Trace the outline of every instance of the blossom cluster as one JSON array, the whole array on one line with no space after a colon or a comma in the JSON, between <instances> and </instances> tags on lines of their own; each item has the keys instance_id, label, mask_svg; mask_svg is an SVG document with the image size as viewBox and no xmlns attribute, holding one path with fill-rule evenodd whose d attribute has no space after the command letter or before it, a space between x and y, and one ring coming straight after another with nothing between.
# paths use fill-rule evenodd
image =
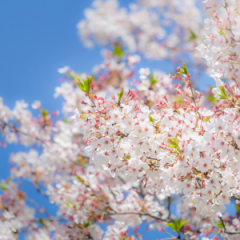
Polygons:
<instances>
[{"instance_id":1,"label":"blossom cluster","mask_svg":"<svg viewBox=\"0 0 240 240\"><path fill-rule=\"evenodd\" d=\"M102 167L113 175L124 172L128 179L133 181L141 180L147 188L160 193L165 193L167 197L171 194L184 192L185 196L189 202L193 201L198 213L210 214L216 217L218 212L224 209L224 204L228 204L231 196L239 196L239 158L240 154L239 147L240 143L239 116L239 107L226 108L213 111L202 108L186 98L184 104L170 104L167 98L160 102L155 104L156 110L137 104L134 93L129 90L122 104L117 105L113 102L102 100L100 104L96 104L96 108L92 114L88 114L86 120L86 127L84 131L84 140L90 145L84 149L88 155L97 166Z\"/></svg>"},{"instance_id":2,"label":"blossom cluster","mask_svg":"<svg viewBox=\"0 0 240 240\"><path fill-rule=\"evenodd\" d=\"M207 64L212 71L212 76L217 80L217 84L220 85L219 81L220 77L226 80L231 79L235 81L239 80L239 40L240 37L239 24L240 19L239 14L239 10L240 6L239 1L231 0L233 1L224 1L222 4L218 4L214 1L207 1L206 8L212 18L204 19L204 38L203 43L198 46L199 53L202 57L206 59Z\"/></svg>"},{"instance_id":3,"label":"blossom cluster","mask_svg":"<svg viewBox=\"0 0 240 240\"><path fill-rule=\"evenodd\" d=\"M101 45L112 44L110 45L122 44L131 52L139 51L146 57L150 59L169 59L176 61L177 57L182 58L184 52L190 53L195 60L199 61L200 59L193 49L199 43L199 39L195 33L200 33L203 12L197 6L197 1L193 0L185 0L181 2L177 0L169 1L154 1L139 0L138 4L134 3L129 4L129 8L119 7L118 0L94 0L93 7L85 10L86 19L78 23L79 34L85 45L92 48L94 41ZM169 33L169 28L172 28Z\"/></svg>"},{"instance_id":4,"label":"blossom cluster","mask_svg":"<svg viewBox=\"0 0 240 240\"><path fill-rule=\"evenodd\" d=\"M50 113L36 100L31 106L33 110L28 110L28 104L23 101L17 101L13 110L6 106L0 97L0 127L2 134L0 145L4 147L8 144L21 143L27 150L12 154L10 158L11 165L9 179L1 181L0 210L0 239L16 239L21 236L28 240L44 239L69 240L91 239L118 240L135 240L143 238L138 228L143 223L147 224L147 230L158 230L160 238L162 233L167 234L174 239L201 239L205 240L223 238L232 240L239 239L240 233L240 171L240 98L238 77L239 25L239 0L214 1L206 0L204 10L200 10L198 1L191 0L177 1L139 0L137 4L130 5L129 9L121 8L115 0L98 1L93 2L93 9L85 10L86 19L80 22L78 26L81 37L86 45L91 45L95 41L102 45L112 44L112 49L102 50L104 61L93 69L94 74L78 73L66 66L57 70L63 75L61 85L55 89L55 97L62 96L64 100L62 110ZM137 70L136 65L141 59L137 52L148 58L159 59L171 59L174 67L182 58L190 60L184 53L190 53L192 65L191 69L184 63L177 67L175 73L168 74L159 70L151 71L148 67ZM196 85L191 78L204 64L200 56L206 59L207 66L216 81L216 85L208 97L194 89ZM21 180L27 180L48 202L57 206L58 210L55 217L23 191ZM236 215L231 215L224 210L229 203L235 201ZM201 30L201 17L204 12L209 16ZM177 212L172 210L172 205L176 205ZM102 224L108 225L105 232ZM215 105L207 103L208 98ZM203 43L200 36L204 36Z\"/></svg>"}]
</instances>

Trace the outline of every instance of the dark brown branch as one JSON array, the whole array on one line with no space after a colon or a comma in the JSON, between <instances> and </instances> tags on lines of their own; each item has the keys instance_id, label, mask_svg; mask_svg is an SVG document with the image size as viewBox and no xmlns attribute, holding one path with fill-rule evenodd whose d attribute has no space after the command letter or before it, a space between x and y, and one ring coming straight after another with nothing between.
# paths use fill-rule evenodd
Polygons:
<instances>
[{"instance_id":1,"label":"dark brown branch","mask_svg":"<svg viewBox=\"0 0 240 240\"><path fill-rule=\"evenodd\" d=\"M150 157L147 157L147 158L152 160L161 161L161 159L154 158Z\"/></svg>"},{"instance_id":2,"label":"dark brown branch","mask_svg":"<svg viewBox=\"0 0 240 240\"><path fill-rule=\"evenodd\" d=\"M49 198L47 194L39 188L39 187L36 183L32 183L34 186L37 192L44 196L45 198L49 200Z\"/></svg>"},{"instance_id":3,"label":"dark brown branch","mask_svg":"<svg viewBox=\"0 0 240 240\"><path fill-rule=\"evenodd\" d=\"M190 81L190 85L189 83L192 95L192 99L194 103L196 110L197 113L199 118L199 119L203 120L202 119L197 109L197 105L195 100L192 86L192 84Z\"/></svg>"},{"instance_id":4,"label":"dark brown branch","mask_svg":"<svg viewBox=\"0 0 240 240\"><path fill-rule=\"evenodd\" d=\"M222 224L224 231L224 233L231 235L233 235L240 234L240 232L228 232L226 229L226 227L222 218L223 217L219 217L220 220Z\"/></svg>"},{"instance_id":5,"label":"dark brown branch","mask_svg":"<svg viewBox=\"0 0 240 240\"><path fill-rule=\"evenodd\" d=\"M168 215L167 219L171 219L171 209L170 211L171 203L171 196L169 196L167 200L168 200L168 204L167 207L168 211Z\"/></svg>"},{"instance_id":6,"label":"dark brown branch","mask_svg":"<svg viewBox=\"0 0 240 240\"><path fill-rule=\"evenodd\" d=\"M7 126L13 129L12 133L13 132L27 136L32 138L41 142L45 142L45 140L41 139L36 136L30 135L24 132L23 132L20 130L13 124L12 125L2 121L1 119L0 121L3 125L3 129L6 125ZM50 140L54 142L54 140L52 139Z\"/></svg>"}]
</instances>

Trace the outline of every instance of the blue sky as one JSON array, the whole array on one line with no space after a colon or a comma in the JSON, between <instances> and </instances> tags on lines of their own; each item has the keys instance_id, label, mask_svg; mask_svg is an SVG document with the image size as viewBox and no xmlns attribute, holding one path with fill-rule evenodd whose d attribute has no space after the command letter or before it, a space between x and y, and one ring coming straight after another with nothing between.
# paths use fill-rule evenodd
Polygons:
<instances>
[{"instance_id":1,"label":"blue sky","mask_svg":"<svg viewBox=\"0 0 240 240\"><path fill-rule=\"evenodd\" d=\"M90 6L92 0L73 0L69 1L65 0L26 0L22 1L18 0L2 0L0 3L0 31L1 35L0 42L0 97L3 97L4 103L12 108L17 100L23 99L30 104L35 100L41 100L43 109L55 110L60 109L62 100L53 98L54 90L59 84L59 79L61 76L57 71L57 69L66 65L79 72L87 72L91 73L93 66L101 62L100 48L86 49L80 41L77 32L76 26L79 21L84 18L84 9ZM0 146L0 159L1 163L0 172L0 179L6 179L9 173L8 168L9 166L8 161L11 152L26 150L18 145L10 145L5 149ZM25 183L23 187L31 197L37 196L33 188L30 184ZM147 234L145 239L156 239L158 236L153 232ZM159 62L150 62L145 66L156 68L159 66ZM174 70L165 64L160 67L166 71ZM54 212L56 209L50 205L47 205L48 210ZM121 5L126 5L130 0L121 0ZM45 204L44 200L39 199L40 203Z\"/></svg>"},{"instance_id":2,"label":"blue sky","mask_svg":"<svg viewBox=\"0 0 240 240\"><path fill-rule=\"evenodd\" d=\"M92 66L101 60L98 49L91 50L85 49L79 40L77 33L76 24L84 17L83 13L85 8L89 6L91 1L85 0L70 0L72 1L53 0L49 1L45 0L37 1L28 0L20 1L15 0L11 1L0 1L0 28L1 32L0 57L0 83L1 81L0 95L4 97L5 102L12 107L16 99L24 99L29 102L33 102L36 99L40 99L46 107L54 108L58 106L53 99L53 90L58 84L58 80L60 76L57 72L57 68L68 65L79 71L91 71Z\"/></svg>"}]
</instances>

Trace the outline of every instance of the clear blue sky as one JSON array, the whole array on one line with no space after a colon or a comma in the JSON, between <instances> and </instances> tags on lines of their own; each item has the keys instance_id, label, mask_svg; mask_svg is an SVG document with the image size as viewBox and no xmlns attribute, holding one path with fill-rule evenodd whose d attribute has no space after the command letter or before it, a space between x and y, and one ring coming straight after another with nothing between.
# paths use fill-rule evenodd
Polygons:
<instances>
[{"instance_id":1,"label":"clear blue sky","mask_svg":"<svg viewBox=\"0 0 240 240\"><path fill-rule=\"evenodd\" d=\"M0 41L0 97L3 97L5 103L12 108L17 100L23 99L30 104L35 100L41 100L43 109L56 110L61 107L61 99L54 99L53 96L55 87L59 85L59 79L61 75L57 71L57 69L66 65L79 72L87 72L91 73L93 66L101 62L100 48L96 47L91 50L85 48L79 39L76 26L79 21L84 18L84 9L90 6L92 0L0 0L0 32L1 36ZM9 172L8 170L9 166L8 161L10 153L20 151L25 149L17 145L9 145L6 150L0 146L0 159L1 163L0 172L0 179L7 179ZM30 184L25 183L23 187L32 198L37 196ZM144 239L156 239L158 237L155 232L144 233ZM157 62L152 62L145 66L157 68L160 64ZM47 204L47 209L54 212L56 209ZM126 5L130 0L121 0L121 5ZM162 69L172 69L165 65L160 67ZM40 199L40 204L45 204L44 200Z\"/></svg>"}]
</instances>

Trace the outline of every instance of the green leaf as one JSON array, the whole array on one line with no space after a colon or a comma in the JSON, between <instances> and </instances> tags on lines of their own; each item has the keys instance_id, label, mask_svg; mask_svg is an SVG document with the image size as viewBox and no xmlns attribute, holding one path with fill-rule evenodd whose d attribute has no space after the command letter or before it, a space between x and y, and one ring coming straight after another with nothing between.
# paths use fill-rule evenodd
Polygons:
<instances>
[{"instance_id":1,"label":"green leaf","mask_svg":"<svg viewBox=\"0 0 240 240\"><path fill-rule=\"evenodd\" d=\"M221 98L219 98L215 100L225 99L229 99L229 98L225 89L223 86L219 86L218 88L220 89L221 93L218 93L216 90L215 93Z\"/></svg>"},{"instance_id":2,"label":"green leaf","mask_svg":"<svg viewBox=\"0 0 240 240\"><path fill-rule=\"evenodd\" d=\"M63 122L69 124L70 122L65 118L64 117Z\"/></svg>"},{"instance_id":3,"label":"green leaf","mask_svg":"<svg viewBox=\"0 0 240 240\"><path fill-rule=\"evenodd\" d=\"M207 116L205 120L205 122L208 122L210 118L210 116Z\"/></svg>"},{"instance_id":4,"label":"green leaf","mask_svg":"<svg viewBox=\"0 0 240 240\"><path fill-rule=\"evenodd\" d=\"M240 214L240 207L236 204L235 203L235 207L238 214Z\"/></svg>"},{"instance_id":5,"label":"green leaf","mask_svg":"<svg viewBox=\"0 0 240 240\"><path fill-rule=\"evenodd\" d=\"M157 83L158 82L152 73L149 78L151 86L152 85L153 85Z\"/></svg>"},{"instance_id":6,"label":"green leaf","mask_svg":"<svg viewBox=\"0 0 240 240\"><path fill-rule=\"evenodd\" d=\"M82 74L78 73L74 73L71 72L67 73L68 76L72 78L72 80L78 80L80 78Z\"/></svg>"},{"instance_id":7,"label":"green leaf","mask_svg":"<svg viewBox=\"0 0 240 240\"><path fill-rule=\"evenodd\" d=\"M183 74L188 75L188 70L185 63L184 65L183 63L182 70Z\"/></svg>"},{"instance_id":8,"label":"green leaf","mask_svg":"<svg viewBox=\"0 0 240 240\"><path fill-rule=\"evenodd\" d=\"M179 233L181 229L189 220L182 221L182 218L181 217L178 219L174 221L176 222L172 223L170 222L166 224L168 226L172 228L172 230L177 232L178 233Z\"/></svg>"},{"instance_id":9,"label":"green leaf","mask_svg":"<svg viewBox=\"0 0 240 240\"><path fill-rule=\"evenodd\" d=\"M190 220L184 220L186 221L182 221L180 224L180 230L186 223Z\"/></svg>"},{"instance_id":10,"label":"green leaf","mask_svg":"<svg viewBox=\"0 0 240 240\"><path fill-rule=\"evenodd\" d=\"M86 185L85 181L80 177L78 176L76 176L78 180L79 181L83 184Z\"/></svg>"},{"instance_id":11,"label":"green leaf","mask_svg":"<svg viewBox=\"0 0 240 240\"><path fill-rule=\"evenodd\" d=\"M87 114L80 114L80 116L79 120L85 120L87 118Z\"/></svg>"},{"instance_id":12,"label":"green leaf","mask_svg":"<svg viewBox=\"0 0 240 240\"><path fill-rule=\"evenodd\" d=\"M42 114L45 119L48 115L48 111L43 109L40 109L40 111Z\"/></svg>"},{"instance_id":13,"label":"green leaf","mask_svg":"<svg viewBox=\"0 0 240 240\"><path fill-rule=\"evenodd\" d=\"M63 203L68 207L70 207L70 203Z\"/></svg>"},{"instance_id":14,"label":"green leaf","mask_svg":"<svg viewBox=\"0 0 240 240\"><path fill-rule=\"evenodd\" d=\"M192 41L198 38L196 34L191 30L190 31L190 36L185 40L188 41Z\"/></svg>"},{"instance_id":15,"label":"green leaf","mask_svg":"<svg viewBox=\"0 0 240 240\"><path fill-rule=\"evenodd\" d=\"M125 158L127 159L131 159L131 156L130 155L126 155Z\"/></svg>"},{"instance_id":16,"label":"green leaf","mask_svg":"<svg viewBox=\"0 0 240 240\"><path fill-rule=\"evenodd\" d=\"M167 226L171 228L172 228L173 231L177 231L175 224L176 223L172 223L170 222L165 224L167 225Z\"/></svg>"},{"instance_id":17,"label":"green leaf","mask_svg":"<svg viewBox=\"0 0 240 240\"><path fill-rule=\"evenodd\" d=\"M223 30L219 28L218 33L223 36L226 37L226 35Z\"/></svg>"},{"instance_id":18,"label":"green leaf","mask_svg":"<svg viewBox=\"0 0 240 240\"><path fill-rule=\"evenodd\" d=\"M216 223L217 226L221 228L224 228L224 226L222 222L218 222L220 223Z\"/></svg>"},{"instance_id":19,"label":"green leaf","mask_svg":"<svg viewBox=\"0 0 240 240\"><path fill-rule=\"evenodd\" d=\"M78 78L77 83L78 87L83 91L84 91L84 86Z\"/></svg>"},{"instance_id":20,"label":"green leaf","mask_svg":"<svg viewBox=\"0 0 240 240\"><path fill-rule=\"evenodd\" d=\"M113 52L112 52L114 56L118 57L118 58L122 59L122 58L124 55L123 47L121 46L113 46Z\"/></svg>"},{"instance_id":21,"label":"green leaf","mask_svg":"<svg viewBox=\"0 0 240 240\"><path fill-rule=\"evenodd\" d=\"M87 78L86 80L82 79L82 83L78 78L77 84L80 89L84 92L89 93L90 91L91 86L94 75L93 73L91 76L87 77Z\"/></svg>"},{"instance_id":22,"label":"green leaf","mask_svg":"<svg viewBox=\"0 0 240 240\"><path fill-rule=\"evenodd\" d=\"M206 95L207 100L214 104L215 106L217 104L216 100L212 92L212 89L215 87L211 86L209 87L210 89L210 93L207 97Z\"/></svg>"},{"instance_id":23,"label":"green leaf","mask_svg":"<svg viewBox=\"0 0 240 240\"><path fill-rule=\"evenodd\" d=\"M216 100L212 94L210 96L206 96L207 100L214 104L215 106L216 104Z\"/></svg>"},{"instance_id":24,"label":"green leaf","mask_svg":"<svg viewBox=\"0 0 240 240\"><path fill-rule=\"evenodd\" d=\"M177 95L176 100L177 105L178 104L182 103L182 100L181 95Z\"/></svg>"},{"instance_id":25,"label":"green leaf","mask_svg":"<svg viewBox=\"0 0 240 240\"><path fill-rule=\"evenodd\" d=\"M7 190L7 186L3 183L0 183L0 186L3 191L6 190Z\"/></svg>"},{"instance_id":26,"label":"green leaf","mask_svg":"<svg viewBox=\"0 0 240 240\"><path fill-rule=\"evenodd\" d=\"M154 120L150 114L149 115L149 120L150 122L154 122Z\"/></svg>"},{"instance_id":27,"label":"green leaf","mask_svg":"<svg viewBox=\"0 0 240 240\"><path fill-rule=\"evenodd\" d=\"M92 224L88 221L84 224L84 228L86 228Z\"/></svg>"},{"instance_id":28,"label":"green leaf","mask_svg":"<svg viewBox=\"0 0 240 240\"><path fill-rule=\"evenodd\" d=\"M173 138L168 138L168 141L173 145L168 145L168 147L174 148L178 150L180 150L179 145L178 138L177 140L177 135Z\"/></svg>"},{"instance_id":29,"label":"green leaf","mask_svg":"<svg viewBox=\"0 0 240 240\"><path fill-rule=\"evenodd\" d=\"M179 219L175 221L175 227L177 232L179 232L181 228L180 226L181 224L181 216Z\"/></svg>"},{"instance_id":30,"label":"green leaf","mask_svg":"<svg viewBox=\"0 0 240 240\"><path fill-rule=\"evenodd\" d=\"M39 219L38 222L39 222L43 225L45 226L45 220L41 219Z\"/></svg>"},{"instance_id":31,"label":"green leaf","mask_svg":"<svg viewBox=\"0 0 240 240\"><path fill-rule=\"evenodd\" d=\"M123 89L119 92L121 93L117 93L118 97L118 101L120 102L124 92L124 88L121 88Z\"/></svg>"},{"instance_id":32,"label":"green leaf","mask_svg":"<svg viewBox=\"0 0 240 240\"><path fill-rule=\"evenodd\" d=\"M181 71L177 72L177 74L189 75L188 74L188 70L186 66L186 64L183 64L182 68L181 66Z\"/></svg>"}]
</instances>

